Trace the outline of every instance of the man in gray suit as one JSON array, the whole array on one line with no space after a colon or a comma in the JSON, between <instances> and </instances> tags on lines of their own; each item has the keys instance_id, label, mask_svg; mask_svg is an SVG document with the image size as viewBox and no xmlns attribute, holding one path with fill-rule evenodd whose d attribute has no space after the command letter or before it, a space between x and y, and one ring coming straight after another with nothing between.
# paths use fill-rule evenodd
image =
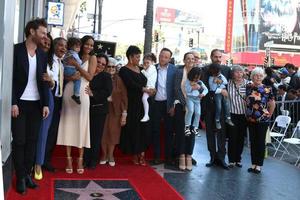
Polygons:
<instances>
[{"instance_id":1,"label":"man in gray suit","mask_svg":"<svg viewBox=\"0 0 300 200\"><path fill-rule=\"evenodd\" d=\"M207 143L210 154L210 161L205 166L210 167L216 164L220 166L225 169L228 169L228 166L225 161L226 148L225 150L226 137L224 119L224 117L221 117L222 129L216 129L215 124L215 102L213 99L215 93L226 93L226 90L222 89L218 89L214 92L209 92L209 94L205 96L202 102L202 113L204 117L206 125ZM221 65L221 73L225 76L228 81L230 74L230 68L221 64L222 52L217 49L213 49L210 56L212 63L219 64ZM209 76L209 69L210 65L203 67L202 80L209 90L208 80Z\"/></svg>"}]
</instances>

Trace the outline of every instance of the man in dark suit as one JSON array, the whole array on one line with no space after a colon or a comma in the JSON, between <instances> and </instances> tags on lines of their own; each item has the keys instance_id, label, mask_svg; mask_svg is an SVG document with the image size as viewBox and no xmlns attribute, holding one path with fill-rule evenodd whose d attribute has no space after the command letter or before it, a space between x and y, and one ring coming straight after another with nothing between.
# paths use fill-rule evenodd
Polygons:
<instances>
[{"instance_id":1,"label":"man in dark suit","mask_svg":"<svg viewBox=\"0 0 300 200\"><path fill-rule=\"evenodd\" d=\"M42 79L43 73L46 73L47 61L47 57L43 50L38 48L38 45L47 38L47 22L43 19L36 19L27 23L25 29L26 41L15 45L14 48L14 57L13 70L12 107L11 111L12 117L12 134L13 138L12 145L12 152L14 165L16 173L16 189L18 193L26 194L26 187L34 189L38 186L32 180L30 175L34 162L38 135L42 118L46 118L49 113L48 103L49 99L48 89L46 84Z\"/></svg>"},{"instance_id":2,"label":"man in dark suit","mask_svg":"<svg viewBox=\"0 0 300 200\"><path fill-rule=\"evenodd\" d=\"M162 118L164 122L165 132L164 130L165 138L165 158L166 164L171 164L172 158L172 151L173 147L172 143L173 139L173 129L172 118L174 114L174 79L176 70L174 65L169 63L171 59L172 55L172 51L168 48L164 48L160 51L159 58L159 62L156 66L157 70L156 95L154 97L154 101L152 109L153 114L151 118L152 124L152 131L154 151L154 157L153 164L160 164L160 123Z\"/></svg>"},{"instance_id":3,"label":"man in dark suit","mask_svg":"<svg viewBox=\"0 0 300 200\"><path fill-rule=\"evenodd\" d=\"M225 157L226 151L225 147L226 139L225 126L222 122L222 129L218 130L215 127L215 103L212 99L214 94L210 93L204 97L202 103L202 113L204 117L206 125L207 143L210 154L210 161L205 166L210 167L215 164L219 165L225 169L229 169L225 161ZM221 64L222 53L219 49L213 49L210 56L212 63ZM209 80L209 70L210 65L203 67L202 80L209 90L208 78ZM228 79L230 75L230 68L226 66L221 65L221 73ZM227 93L223 89L219 89L218 93ZM222 118L222 117L220 121L224 121Z\"/></svg>"}]
</instances>

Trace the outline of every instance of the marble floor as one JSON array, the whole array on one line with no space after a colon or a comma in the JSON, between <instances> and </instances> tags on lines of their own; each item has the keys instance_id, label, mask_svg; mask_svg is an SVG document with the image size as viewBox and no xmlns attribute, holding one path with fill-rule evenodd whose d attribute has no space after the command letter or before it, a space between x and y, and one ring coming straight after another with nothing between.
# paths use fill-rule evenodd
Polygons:
<instances>
[{"instance_id":1,"label":"marble floor","mask_svg":"<svg viewBox=\"0 0 300 200\"><path fill-rule=\"evenodd\" d=\"M283 161L269 157L265 161L262 173L258 174L248 173L247 170L250 165L250 152L248 147L244 148L242 163L243 167L241 168L235 167L229 170L225 170L219 167L213 167L209 168L205 167L205 163L209 161L209 155L207 149L205 132L201 132L201 137L197 137L193 156L197 161L197 166L195 166L191 172L183 172L164 168L164 165L153 166L157 171L160 174L187 200L199 200L203 199L208 200L237 200L241 199L246 200L282 200L280 199L297 200L300 198L300 168Z\"/></svg>"}]
</instances>

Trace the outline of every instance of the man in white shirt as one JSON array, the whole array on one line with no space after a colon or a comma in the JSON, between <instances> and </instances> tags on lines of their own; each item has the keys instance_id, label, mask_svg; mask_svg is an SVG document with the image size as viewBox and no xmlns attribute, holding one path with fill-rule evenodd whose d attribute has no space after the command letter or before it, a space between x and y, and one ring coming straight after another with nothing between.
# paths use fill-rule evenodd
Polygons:
<instances>
[{"instance_id":1,"label":"man in white shirt","mask_svg":"<svg viewBox=\"0 0 300 200\"><path fill-rule=\"evenodd\" d=\"M174 112L174 88L175 66L169 63L172 56L172 51L164 47L159 54L159 62L156 66L157 70L156 95L155 95L152 109L153 117L151 117L152 129L153 142L154 150L154 157L153 164L160 164L160 123L162 118L164 122L165 132L164 130L165 138L165 158L166 164L172 164L172 161L174 145L172 143L173 139L173 123L172 123Z\"/></svg>"},{"instance_id":2,"label":"man in white shirt","mask_svg":"<svg viewBox=\"0 0 300 200\"><path fill-rule=\"evenodd\" d=\"M56 145L57 135L60 118L60 114L62 102L63 80L63 65L61 61L63 57L66 52L67 46L66 40L63 38L59 37L59 38L54 39L53 43L54 51L52 68L53 74L53 78L55 82L55 85L53 90L54 102L54 107L52 120L51 124L49 128L46 147L45 152L45 156L44 163L42 167L46 170L54 173L55 169L51 164L51 159L53 151Z\"/></svg>"},{"instance_id":3,"label":"man in white shirt","mask_svg":"<svg viewBox=\"0 0 300 200\"><path fill-rule=\"evenodd\" d=\"M38 185L33 182L30 176L35 160L35 151L37 143L38 135L42 118L47 118L49 111L48 105L49 99L48 86L42 79L43 73L46 73L47 67L47 55L38 46L47 36L47 22L43 19L35 19L28 22L25 28L26 41L15 45L14 50L13 77L12 100L12 107L11 111L12 119L12 135L13 139L12 144L12 152L14 165L16 173L16 191L22 195L26 194L27 188L35 189Z\"/></svg>"}]
</instances>

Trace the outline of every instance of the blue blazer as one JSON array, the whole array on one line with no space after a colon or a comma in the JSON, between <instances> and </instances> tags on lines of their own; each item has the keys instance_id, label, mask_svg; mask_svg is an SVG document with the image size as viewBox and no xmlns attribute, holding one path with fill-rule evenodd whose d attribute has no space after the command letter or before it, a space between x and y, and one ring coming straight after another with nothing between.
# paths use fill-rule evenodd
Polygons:
<instances>
[{"instance_id":1,"label":"blue blazer","mask_svg":"<svg viewBox=\"0 0 300 200\"><path fill-rule=\"evenodd\" d=\"M167 92L167 110L169 111L174 105L174 80L175 76L176 68L173 64L169 63L168 65L167 74L166 86ZM155 65L156 67L158 73L158 64ZM157 85L158 81L156 81L156 88L157 90ZM158 76L157 77L158 79Z\"/></svg>"},{"instance_id":2,"label":"blue blazer","mask_svg":"<svg viewBox=\"0 0 300 200\"><path fill-rule=\"evenodd\" d=\"M12 105L18 105L21 97L26 87L28 80L29 66L28 53L24 42L14 45L14 52L13 69L12 92ZM36 78L37 82L37 86L40 97L40 102L41 106L48 106L49 102L49 87L46 82L42 80L42 75L47 72L47 54L41 49L37 47L36 53L37 67Z\"/></svg>"}]
</instances>

